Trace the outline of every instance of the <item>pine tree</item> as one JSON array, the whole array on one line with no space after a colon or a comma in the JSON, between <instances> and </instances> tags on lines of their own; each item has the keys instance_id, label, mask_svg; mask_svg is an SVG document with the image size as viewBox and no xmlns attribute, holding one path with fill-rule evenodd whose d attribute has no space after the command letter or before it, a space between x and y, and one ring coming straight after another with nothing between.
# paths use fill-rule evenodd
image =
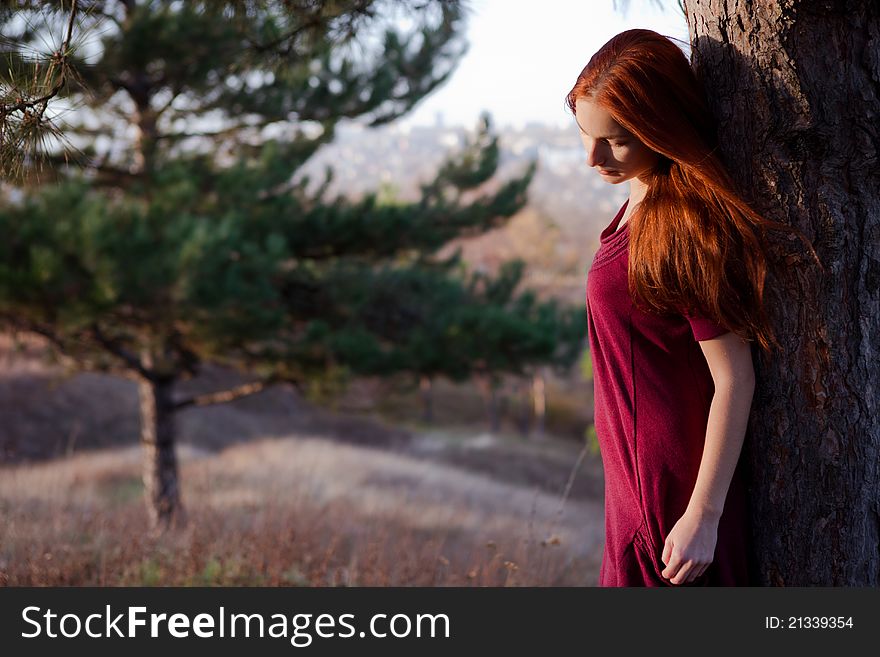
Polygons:
<instances>
[{"instance_id":1,"label":"pine tree","mask_svg":"<svg viewBox=\"0 0 880 657\"><path fill-rule=\"evenodd\" d=\"M101 47L72 59L78 77L62 90L61 98L73 108L64 131L82 151L63 167L64 154L47 153L60 166L31 173L25 199L0 205L0 318L7 327L43 334L74 367L122 373L139 381L144 452L144 480L150 517L156 527L166 527L183 518L175 454L175 414L191 406L226 402L282 381L301 387L336 371L371 374L419 370L419 346L433 330L431 309L460 300L460 315L442 321L461 335L486 330L489 315L523 340L512 366L547 350L546 341L495 306L481 306L451 274L461 266L455 258L442 262L431 257L450 240L495 228L523 206L535 165L493 192L462 201L496 173L499 149L487 116L472 143L446 163L415 203L384 202L372 193L362 199L328 198L330 171L315 192L294 175L321 145L329 142L340 119L360 117L377 126L403 115L450 75L461 53L462 4L455 2L395 3L358 0L327 2L107 2L87 2L77 29L83 36L100 36ZM175 394L178 382L197 375L206 361L254 373L254 381L234 389L183 399ZM443 374L465 377L475 350L450 345ZM424 24L408 36L382 24L393 8ZM381 51L371 57L356 52L357 36L374 30L384 26ZM2 26L22 50L37 37ZM550 312L527 304L519 311L540 324ZM57 4L30 3L52 12Z\"/></svg>"}]
</instances>

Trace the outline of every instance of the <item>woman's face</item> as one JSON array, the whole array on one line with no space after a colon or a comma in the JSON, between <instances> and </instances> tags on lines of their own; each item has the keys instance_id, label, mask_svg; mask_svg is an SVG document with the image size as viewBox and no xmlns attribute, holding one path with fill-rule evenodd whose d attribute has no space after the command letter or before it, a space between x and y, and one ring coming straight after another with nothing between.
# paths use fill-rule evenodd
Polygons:
<instances>
[{"instance_id":1,"label":"woman's face","mask_svg":"<svg viewBox=\"0 0 880 657\"><path fill-rule=\"evenodd\" d=\"M606 182L616 184L642 176L652 170L660 158L659 154L653 151L615 121L607 110L585 98L579 98L576 102L576 121L580 129L580 135L587 152L587 164L598 171Z\"/></svg>"}]
</instances>

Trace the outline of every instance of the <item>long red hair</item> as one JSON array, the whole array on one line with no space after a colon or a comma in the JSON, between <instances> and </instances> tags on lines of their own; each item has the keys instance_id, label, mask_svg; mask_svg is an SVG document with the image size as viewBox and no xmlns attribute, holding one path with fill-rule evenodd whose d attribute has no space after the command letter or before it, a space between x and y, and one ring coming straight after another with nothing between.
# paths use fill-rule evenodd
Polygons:
<instances>
[{"instance_id":1,"label":"long red hair","mask_svg":"<svg viewBox=\"0 0 880 657\"><path fill-rule=\"evenodd\" d=\"M809 251L819 261L805 237L793 227L761 217L735 190L734 182L716 153L718 146L714 120L700 85L683 51L668 38L650 30L634 29L619 33L594 54L567 96L566 102L573 115L577 99L586 98L606 109L617 122L662 157L647 179L648 192L630 219L629 288L634 300L647 310L660 313L685 313L705 316L747 340L756 342L766 351L779 346L764 307L764 288L771 252L768 245L774 234L795 235L806 243Z\"/></svg>"}]
</instances>

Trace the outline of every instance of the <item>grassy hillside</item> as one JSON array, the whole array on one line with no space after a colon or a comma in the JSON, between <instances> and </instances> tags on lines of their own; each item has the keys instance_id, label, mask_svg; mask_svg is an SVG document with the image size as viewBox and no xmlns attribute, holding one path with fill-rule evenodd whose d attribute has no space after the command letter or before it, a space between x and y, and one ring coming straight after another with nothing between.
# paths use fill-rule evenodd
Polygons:
<instances>
[{"instance_id":1,"label":"grassy hillside","mask_svg":"<svg viewBox=\"0 0 880 657\"><path fill-rule=\"evenodd\" d=\"M189 410L179 415L181 475L188 527L162 536L149 536L142 492L135 382L94 373L65 376L59 367L44 362L37 342L14 354L7 339L0 354L0 528L0 585L591 585L597 580L602 540L602 466L594 454L579 461L581 444L568 438L527 439L512 432L510 422L500 435L487 434L481 421L479 400L465 414L466 390L437 387L437 426L419 426L416 396L399 395L397 406L354 414L310 404L282 388L220 406ZM187 383L188 392L215 389L241 380L236 374L209 368L201 379Z\"/></svg>"},{"instance_id":2,"label":"grassy hillside","mask_svg":"<svg viewBox=\"0 0 880 657\"><path fill-rule=\"evenodd\" d=\"M601 550L601 502L569 499L562 507L559 497L424 460L373 449L303 437L270 439L234 446L213 454L188 448L181 450L183 494L189 521L187 528L162 536L149 536L141 498L140 453L136 447L99 450L38 464L3 466L0 471L0 585L299 585L303 586L366 585L592 585L596 581Z\"/></svg>"}]
</instances>

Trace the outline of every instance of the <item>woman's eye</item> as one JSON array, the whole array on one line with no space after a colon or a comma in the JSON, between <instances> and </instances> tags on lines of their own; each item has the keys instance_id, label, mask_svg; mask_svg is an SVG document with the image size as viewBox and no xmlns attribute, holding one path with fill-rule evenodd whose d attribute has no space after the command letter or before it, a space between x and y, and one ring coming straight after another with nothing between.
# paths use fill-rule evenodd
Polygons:
<instances>
[{"instance_id":1,"label":"woman's eye","mask_svg":"<svg viewBox=\"0 0 880 657\"><path fill-rule=\"evenodd\" d=\"M614 147L625 147L627 142L624 142L620 141L622 142L615 142L611 144Z\"/></svg>"}]
</instances>

